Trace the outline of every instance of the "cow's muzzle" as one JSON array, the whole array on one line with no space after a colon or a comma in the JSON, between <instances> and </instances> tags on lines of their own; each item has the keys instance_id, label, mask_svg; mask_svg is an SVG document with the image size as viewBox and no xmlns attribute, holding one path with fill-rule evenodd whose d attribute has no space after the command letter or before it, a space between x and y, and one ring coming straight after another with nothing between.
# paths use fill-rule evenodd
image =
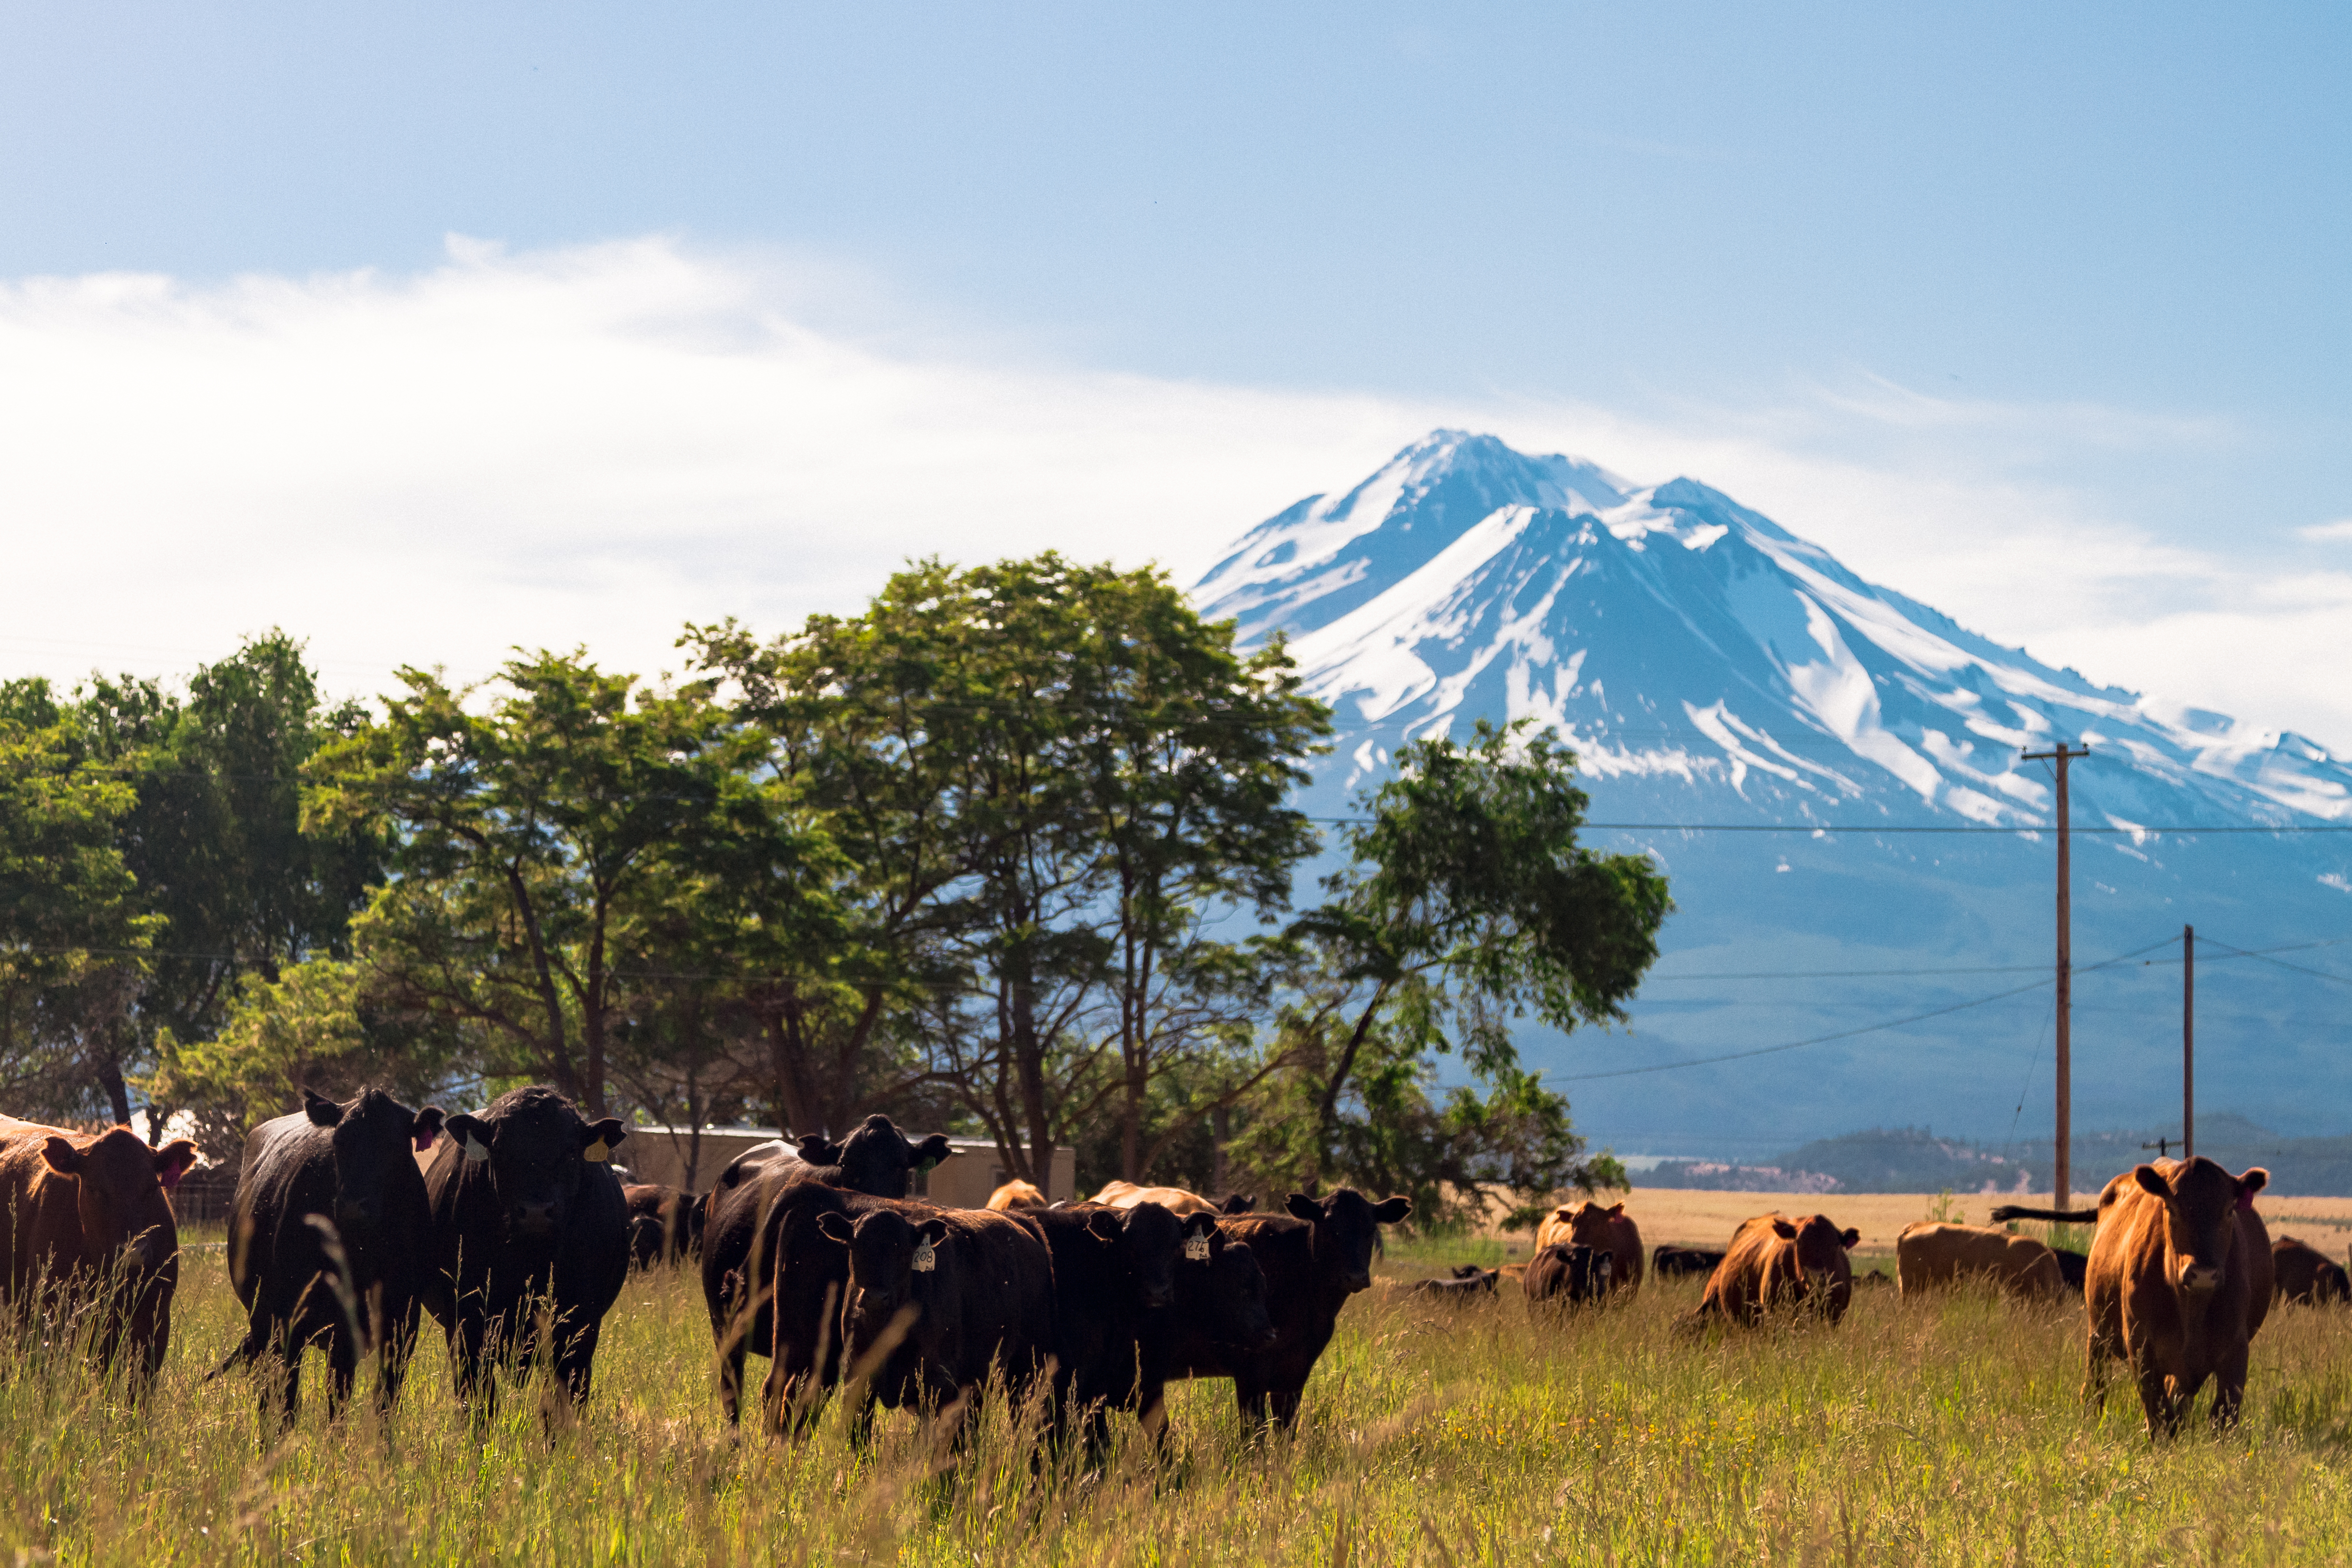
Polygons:
<instances>
[{"instance_id":1,"label":"cow's muzzle","mask_svg":"<svg viewBox=\"0 0 2352 1568\"><path fill-rule=\"evenodd\" d=\"M511 1227L517 1235L530 1237L542 1237L551 1234L555 1228L556 1206L552 1202L539 1202L524 1201L513 1205L511 1212Z\"/></svg>"},{"instance_id":2,"label":"cow's muzzle","mask_svg":"<svg viewBox=\"0 0 2352 1568\"><path fill-rule=\"evenodd\" d=\"M2179 1278L2180 1288L2184 1293L2194 1295L2208 1295L2218 1289L2222 1280L2223 1271L2220 1267L2191 1262L2182 1268Z\"/></svg>"}]
</instances>

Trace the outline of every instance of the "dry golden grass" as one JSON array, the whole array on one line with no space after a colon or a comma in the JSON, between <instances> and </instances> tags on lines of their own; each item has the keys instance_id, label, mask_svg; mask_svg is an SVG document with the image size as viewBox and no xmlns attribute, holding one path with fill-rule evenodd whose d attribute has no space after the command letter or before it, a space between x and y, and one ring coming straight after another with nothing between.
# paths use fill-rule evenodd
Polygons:
<instances>
[{"instance_id":1,"label":"dry golden grass","mask_svg":"<svg viewBox=\"0 0 2352 1568\"><path fill-rule=\"evenodd\" d=\"M1033 1470L1004 1411L992 1411L960 1465L935 1478L930 1443L910 1416L886 1417L872 1452L854 1453L834 1420L802 1446L730 1440L709 1387L708 1335L691 1277L665 1273L632 1284L610 1321L588 1414L549 1433L527 1395L478 1427L454 1404L437 1341L419 1358L406 1400L388 1424L362 1414L329 1426L314 1401L285 1443L261 1450L248 1384L202 1383L238 1327L215 1252L191 1259L173 1354L152 1401L135 1410L68 1364L19 1350L0 1362L0 1560L86 1563L242 1562L1075 1563L2037 1563L2337 1561L2352 1554L2352 1314L2286 1309L2258 1340L2244 1425L2152 1447L2127 1392L2094 1415L2080 1405L2080 1309L2020 1307L1971 1292L1924 1302L1863 1291L1845 1324L1688 1338L1673 1328L1699 1293L1696 1282L1654 1283L1630 1304L1538 1326L1514 1295L1459 1310L1359 1297L1316 1374L1296 1437L1258 1438L1239 1429L1225 1384L1189 1385L1173 1401L1178 1457L1161 1470L1123 1442L1102 1474ZM1429 1243L1397 1247L1384 1271L1416 1277L1469 1252Z\"/></svg>"}]
</instances>

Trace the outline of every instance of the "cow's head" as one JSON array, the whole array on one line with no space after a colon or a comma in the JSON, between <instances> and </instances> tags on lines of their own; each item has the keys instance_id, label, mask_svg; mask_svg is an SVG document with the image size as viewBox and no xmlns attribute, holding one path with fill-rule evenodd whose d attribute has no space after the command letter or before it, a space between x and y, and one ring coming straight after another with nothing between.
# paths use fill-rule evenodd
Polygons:
<instances>
[{"instance_id":1,"label":"cow's head","mask_svg":"<svg viewBox=\"0 0 2352 1568\"><path fill-rule=\"evenodd\" d=\"M444 1128L458 1146L461 1159L486 1165L498 1200L506 1238L528 1244L551 1244L562 1230L586 1181L591 1164L609 1164L611 1152L626 1136L626 1129L616 1118L587 1122L566 1098L541 1085L504 1094L481 1114L463 1113L447 1118Z\"/></svg>"},{"instance_id":2,"label":"cow's head","mask_svg":"<svg viewBox=\"0 0 2352 1568\"><path fill-rule=\"evenodd\" d=\"M1144 1202L1122 1210L1099 1209L1088 1215L1087 1229L1097 1240L1111 1247L1138 1308L1155 1310L1171 1305L1175 1298L1177 1267L1189 1255L1196 1264L1207 1264L1223 1243L1213 1215L1197 1213L1180 1216L1158 1203Z\"/></svg>"},{"instance_id":3,"label":"cow's head","mask_svg":"<svg viewBox=\"0 0 2352 1568\"><path fill-rule=\"evenodd\" d=\"M347 1240L371 1240L395 1185L414 1177L415 1152L431 1147L440 1132L446 1114L436 1106L415 1112L388 1094L370 1088L348 1104L339 1104L305 1088L305 1115L311 1125L330 1130L335 1176L334 1224Z\"/></svg>"},{"instance_id":4,"label":"cow's head","mask_svg":"<svg viewBox=\"0 0 2352 1568\"><path fill-rule=\"evenodd\" d=\"M907 1139L887 1115L872 1114L842 1145L837 1163L842 1173L840 1184L854 1191L887 1198L908 1197L914 1172L927 1164L935 1165L954 1153L946 1134L933 1134L919 1142Z\"/></svg>"},{"instance_id":5,"label":"cow's head","mask_svg":"<svg viewBox=\"0 0 2352 1568\"><path fill-rule=\"evenodd\" d=\"M1556 1217L1565 1219L1569 1226L1571 1238L1578 1243L1602 1247L1612 1247L1615 1238L1615 1224L1623 1216L1624 1205L1622 1202L1605 1207L1587 1199L1571 1208L1564 1206L1554 1211Z\"/></svg>"},{"instance_id":6,"label":"cow's head","mask_svg":"<svg viewBox=\"0 0 2352 1568\"><path fill-rule=\"evenodd\" d=\"M1278 1333L1271 1317L1268 1282L1260 1264L1246 1243L1226 1240L1215 1247L1208 1262L1210 1313L1207 1333L1213 1342L1252 1351L1265 1349L1275 1342Z\"/></svg>"},{"instance_id":7,"label":"cow's head","mask_svg":"<svg viewBox=\"0 0 2352 1568\"><path fill-rule=\"evenodd\" d=\"M843 1313L843 1340L852 1355L863 1354L883 1335L904 1309L914 1308L919 1323L926 1311L936 1320L953 1293L942 1286L952 1275L954 1257L947 1222L935 1217L915 1221L893 1210L882 1209L862 1215L853 1223L846 1215L830 1211L817 1216L817 1229L825 1238L848 1250L848 1281Z\"/></svg>"},{"instance_id":8,"label":"cow's head","mask_svg":"<svg viewBox=\"0 0 2352 1568\"><path fill-rule=\"evenodd\" d=\"M1412 1213L1410 1199L1395 1195L1375 1205L1353 1189L1342 1187L1322 1200L1294 1193L1286 1199L1287 1213L1314 1226L1313 1244L1316 1259L1327 1280L1351 1293L1370 1288L1370 1267L1380 1225L1402 1222Z\"/></svg>"},{"instance_id":9,"label":"cow's head","mask_svg":"<svg viewBox=\"0 0 2352 1568\"><path fill-rule=\"evenodd\" d=\"M1854 1227L1840 1231L1828 1217L1818 1214L1797 1222L1781 1215L1773 1215L1772 1229L1780 1239L1794 1241L1800 1295L1810 1295L1816 1285L1828 1291L1834 1309L1842 1313L1852 1289L1852 1268L1846 1253L1860 1242L1860 1231Z\"/></svg>"},{"instance_id":10,"label":"cow's head","mask_svg":"<svg viewBox=\"0 0 2352 1568\"><path fill-rule=\"evenodd\" d=\"M76 1180L78 1211L84 1237L108 1268L119 1264L141 1277L155 1274L171 1263L176 1251L176 1228L166 1195L197 1158L194 1142L184 1138L152 1149L126 1127L116 1127L80 1146L64 1135L49 1136L43 1146L43 1159L51 1172Z\"/></svg>"},{"instance_id":11,"label":"cow's head","mask_svg":"<svg viewBox=\"0 0 2352 1568\"><path fill-rule=\"evenodd\" d=\"M1219 1213L1227 1215L1245 1215L1255 1211L1255 1194L1234 1193L1228 1195L1218 1204Z\"/></svg>"},{"instance_id":12,"label":"cow's head","mask_svg":"<svg viewBox=\"0 0 2352 1568\"><path fill-rule=\"evenodd\" d=\"M2163 1205L2167 1281L2186 1296L2208 1296L2221 1286L2238 1234L2237 1213L2268 1183L2268 1171L2256 1166L2236 1178L2213 1161L2202 1156L2162 1169L2147 1163L2137 1166L2132 1173L2135 1184Z\"/></svg>"}]
</instances>

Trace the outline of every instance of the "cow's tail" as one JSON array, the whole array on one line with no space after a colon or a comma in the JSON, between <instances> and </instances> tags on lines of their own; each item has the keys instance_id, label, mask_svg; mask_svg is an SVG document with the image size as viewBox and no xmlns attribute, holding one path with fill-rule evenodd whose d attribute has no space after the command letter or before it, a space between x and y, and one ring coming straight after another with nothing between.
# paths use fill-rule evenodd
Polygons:
<instances>
[{"instance_id":1,"label":"cow's tail","mask_svg":"<svg viewBox=\"0 0 2352 1568\"><path fill-rule=\"evenodd\" d=\"M2000 1205L1991 1209L1990 1219L1992 1224L2003 1224L2014 1221L2036 1221L2063 1224L2097 1224L2100 1210L2095 1208L2084 1210L2037 1209L2016 1205Z\"/></svg>"},{"instance_id":2,"label":"cow's tail","mask_svg":"<svg viewBox=\"0 0 2352 1568\"><path fill-rule=\"evenodd\" d=\"M265 1347L264 1338L257 1330L249 1329L247 1334L205 1378L206 1382L216 1380L241 1367L252 1364L259 1356Z\"/></svg>"}]
</instances>

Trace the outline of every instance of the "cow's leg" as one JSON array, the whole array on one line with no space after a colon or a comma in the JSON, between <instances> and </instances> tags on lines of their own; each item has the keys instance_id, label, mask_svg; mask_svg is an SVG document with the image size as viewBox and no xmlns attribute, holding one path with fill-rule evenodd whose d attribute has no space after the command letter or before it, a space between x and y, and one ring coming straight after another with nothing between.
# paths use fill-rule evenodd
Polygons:
<instances>
[{"instance_id":1,"label":"cow's leg","mask_svg":"<svg viewBox=\"0 0 2352 1568\"><path fill-rule=\"evenodd\" d=\"M562 1325L555 1330L557 1349L555 1370L559 1384L574 1405L585 1403L591 1392L593 1358L600 1336L601 1321L591 1320L574 1331L566 1332Z\"/></svg>"},{"instance_id":2,"label":"cow's leg","mask_svg":"<svg viewBox=\"0 0 2352 1568\"><path fill-rule=\"evenodd\" d=\"M1267 1404L1268 1391L1265 1383L1236 1371L1234 1381L1238 1409L1245 1426L1255 1430L1265 1428L1269 1417Z\"/></svg>"},{"instance_id":3,"label":"cow's leg","mask_svg":"<svg viewBox=\"0 0 2352 1568\"><path fill-rule=\"evenodd\" d=\"M420 1305L412 1298L388 1306L381 1317L383 1338L380 1345L377 1397L377 1408L388 1412L396 1402L414 1350L420 1323Z\"/></svg>"},{"instance_id":4,"label":"cow's leg","mask_svg":"<svg viewBox=\"0 0 2352 1568\"><path fill-rule=\"evenodd\" d=\"M2214 1373L2215 1394L2211 1411L2211 1422L2217 1431L2235 1425L2239 1417L2248 1373L2249 1347L2242 1341L2222 1357Z\"/></svg>"},{"instance_id":5,"label":"cow's leg","mask_svg":"<svg viewBox=\"0 0 2352 1568\"><path fill-rule=\"evenodd\" d=\"M1295 1427L1299 1412L1303 1393L1303 1384L1297 1386L1278 1387L1270 1392L1270 1405L1275 1420L1283 1430L1287 1431Z\"/></svg>"},{"instance_id":6,"label":"cow's leg","mask_svg":"<svg viewBox=\"0 0 2352 1568\"><path fill-rule=\"evenodd\" d=\"M277 1375L261 1379L257 1401L265 1436L275 1436L292 1427L299 1412L301 1359L304 1346L294 1335L292 1324L281 1324L270 1335L264 1357Z\"/></svg>"},{"instance_id":7,"label":"cow's leg","mask_svg":"<svg viewBox=\"0 0 2352 1568\"><path fill-rule=\"evenodd\" d=\"M716 1352L719 1398L727 1424L731 1427L740 1426L740 1405L747 1352L742 1324L738 1323L724 1328L715 1327ZM775 1368L772 1367L770 1381L772 1384Z\"/></svg>"},{"instance_id":8,"label":"cow's leg","mask_svg":"<svg viewBox=\"0 0 2352 1568\"><path fill-rule=\"evenodd\" d=\"M2133 1363L2142 1399L2144 1412L2151 1438L2158 1440L2174 1436L2178 1432L2179 1412L2173 1397L2169 1381L2156 1365L2152 1354L2142 1351L2135 1355Z\"/></svg>"},{"instance_id":9,"label":"cow's leg","mask_svg":"<svg viewBox=\"0 0 2352 1568\"><path fill-rule=\"evenodd\" d=\"M485 1365L489 1352L489 1326L479 1310L459 1310L451 1337L456 1389L459 1398L470 1405L488 1398L493 1391L494 1380Z\"/></svg>"},{"instance_id":10,"label":"cow's leg","mask_svg":"<svg viewBox=\"0 0 2352 1568\"><path fill-rule=\"evenodd\" d=\"M331 1421L338 1416L351 1395L355 1382L359 1357L359 1342L347 1325L339 1322L329 1329L324 1348L329 1360L330 1374L328 1414Z\"/></svg>"}]
</instances>

